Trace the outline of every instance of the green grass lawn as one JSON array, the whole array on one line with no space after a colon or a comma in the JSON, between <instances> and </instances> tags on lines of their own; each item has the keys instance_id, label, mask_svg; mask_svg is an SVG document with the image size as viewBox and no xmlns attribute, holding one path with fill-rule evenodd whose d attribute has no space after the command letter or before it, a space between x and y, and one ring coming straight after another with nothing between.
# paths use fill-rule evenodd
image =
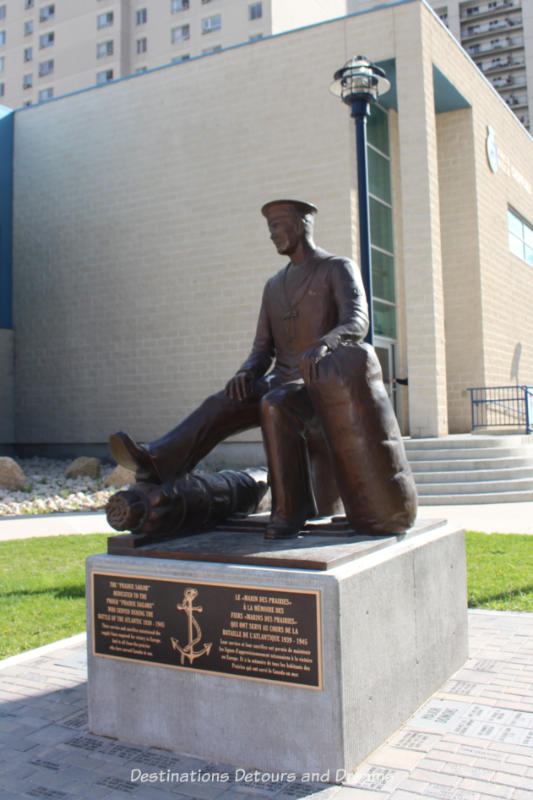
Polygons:
<instances>
[{"instance_id":1,"label":"green grass lawn","mask_svg":"<svg viewBox=\"0 0 533 800\"><path fill-rule=\"evenodd\" d=\"M533 536L514 534L486 534L478 532L467 532L466 541L467 563L468 603L470 608L482 608L500 610L533 611Z\"/></svg>"},{"instance_id":2,"label":"green grass lawn","mask_svg":"<svg viewBox=\"0 0 533 800\"><path fill-rule=\"evenodd\" d=\"M84 561L88 555L107 551L107 534L74 535L13 540L0 543L0 658L28 650L80 632L85 629L85 574Z\"/></svg>"},{"instance_id":3,"label":"green grass lawn","mask_svg":"<svg viewBox=\"0 0 533 800\"><path fill-rule=\"evenodd\" d=\"M96 534L37 538L11 541L0 543L0 659L80 632L85 629L85 593L84 560L88 555L107 551L107 534ZM501 609L521 611L533 611L533 537L519 534L488 534L467 532L467 560L469 607L474 608Z\"/></svg>"}]
</instances>

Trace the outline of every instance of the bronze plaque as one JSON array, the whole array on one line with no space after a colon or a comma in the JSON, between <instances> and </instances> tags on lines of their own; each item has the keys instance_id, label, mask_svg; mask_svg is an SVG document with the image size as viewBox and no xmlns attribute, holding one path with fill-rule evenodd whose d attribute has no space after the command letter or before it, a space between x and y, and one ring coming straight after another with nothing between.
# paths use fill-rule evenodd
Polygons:
<instances>
[{"instance_id":1,"label":"bronze plaque","mask_svg":"<svg viewBox=\"0 0 533 800\"><path fill-rule=\"evenodd\" d=\"M249 679L278 682L318 689L322 689L320 591L287 590L156 578L95 572L92 576L93 620L93 655L147 662L169 667L222 674Z\"/></svg>"}]
</instances>

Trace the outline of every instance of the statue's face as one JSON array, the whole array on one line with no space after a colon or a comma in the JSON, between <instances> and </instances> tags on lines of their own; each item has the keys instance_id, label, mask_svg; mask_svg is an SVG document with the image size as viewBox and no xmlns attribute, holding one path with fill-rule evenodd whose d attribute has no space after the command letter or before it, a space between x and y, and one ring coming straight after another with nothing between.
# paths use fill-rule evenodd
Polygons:
<instances>
[{"instance_id":1,"label":"statue's face","mask_svg":"<svg viewBox=\"0 0 533 800\"><path fill-rule=\"evenodd\" d=\"M299 217L291 207L285 209L281 207L272 211L268 217L268 225L270 233L270 237L279 253L285 255L289 255L295 250L303 235L304 229L302 222Z\"/></svg>"}]
</instances>

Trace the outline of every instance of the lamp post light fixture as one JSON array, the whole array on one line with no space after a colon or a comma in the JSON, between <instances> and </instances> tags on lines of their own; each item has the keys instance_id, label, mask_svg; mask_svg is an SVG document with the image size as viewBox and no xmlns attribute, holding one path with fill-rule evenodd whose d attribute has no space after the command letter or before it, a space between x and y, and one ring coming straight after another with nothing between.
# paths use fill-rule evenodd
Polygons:
<instances>
[{"instance_id":1,"label":"lamp post light fixture","mask_svg":"<svg viewBox=\"0 0 533 800\"><path fill-rule=\"evenodd\" d=\"M351 107L351 116L355 119L356 137L360 246L361 272L369 309L369 329L366 339L368 343L373 344L372 271L371 262L369 212L369 202L366 123L371 111L371 105L379 96L389 90L390 84L383 69L373 64L363 56L355 56L334 74L334 81L330 87L330 91Z\"/></svg>"}]
</instances>

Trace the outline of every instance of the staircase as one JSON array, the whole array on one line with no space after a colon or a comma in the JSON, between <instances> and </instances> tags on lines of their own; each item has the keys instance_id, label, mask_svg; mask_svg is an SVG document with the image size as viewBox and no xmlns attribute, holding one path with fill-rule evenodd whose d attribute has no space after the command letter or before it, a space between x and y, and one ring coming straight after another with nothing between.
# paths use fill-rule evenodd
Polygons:
<instances>
[{"instance_id":1,"label":"staircase","mask_svg":"<svg viewBox=\"0 0 533 800\"><path fill-rule=\"evenodd\" d=\"M415 479L419 495L419 504L424 506L454 504L497 503L533 501L533 436L519 435L489 436L462 434L442 438L420 439L405 439L404 444Z\"/></svg>"}]
</instances>

